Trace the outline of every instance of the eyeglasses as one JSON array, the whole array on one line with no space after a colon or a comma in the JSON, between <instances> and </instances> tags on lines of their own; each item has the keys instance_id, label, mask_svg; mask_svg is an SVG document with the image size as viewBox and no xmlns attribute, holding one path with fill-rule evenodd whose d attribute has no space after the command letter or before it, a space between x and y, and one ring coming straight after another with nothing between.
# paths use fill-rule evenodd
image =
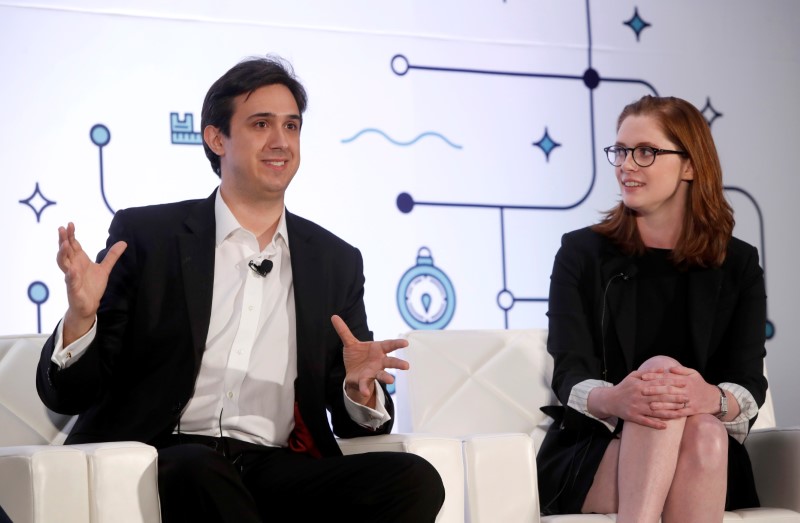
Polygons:
<instances>
[{"instance_id":1,"label":"eyeglasses","mask_svg":"<svg viewBox=\"0 0 800 523\"><path fill-rule=\"evenodd\" d=\"M629 151L633 152L633 159L636 164L641 167L648 167L654 163L657 155L662 154L678 154L687 157L688 153L681 151L661 149L648 146L639 146L632 148L614 145L604 148L609 162L616 167L622 166L626 159Z\"/></svg>"}]
</instances>

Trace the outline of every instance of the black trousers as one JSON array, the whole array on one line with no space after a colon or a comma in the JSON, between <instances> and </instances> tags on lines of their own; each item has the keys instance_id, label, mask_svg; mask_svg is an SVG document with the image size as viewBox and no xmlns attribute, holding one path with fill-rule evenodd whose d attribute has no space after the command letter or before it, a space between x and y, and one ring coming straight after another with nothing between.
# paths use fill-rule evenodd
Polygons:
<instances>
[{"instance_id":1,"label":"black trousers","mask_svg":"<svg viewBox=\"0 0 800 523\"><path fill-rule=\"evenodd\" d=\"M163 523L188 522L228 522L235 523L262 522L344 521L361 522L433 522L443 503L445 494L441 478L435 468L419 456L407 453L381 452L318 459L283 448L266 447L229 438L216 438L200 436L173 435L158 444L159 491Z\"/></svg>"}]
</instances>

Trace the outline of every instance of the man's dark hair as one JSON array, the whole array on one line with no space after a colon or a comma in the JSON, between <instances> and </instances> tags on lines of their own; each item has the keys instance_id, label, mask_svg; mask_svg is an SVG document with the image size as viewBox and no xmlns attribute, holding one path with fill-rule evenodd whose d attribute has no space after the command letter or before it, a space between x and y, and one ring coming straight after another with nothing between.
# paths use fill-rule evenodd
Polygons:
<instances>
[{"instance_id":1,"label":"man's dark hair","mask_svg":"<svg viewBox=\"0 0 800 523\"><path fill-rule=\"evenodd\" d=\"M247 58L230 69L211 86L205 98L201 113L201 134L208 125L216 126L225 137L230 136L230 123L234 110L233 99L240 95L249 94L262 87L277 84L285 85L293 95L301 115L306 110L307 96L304 88L296 77L290 64L279 57L273 56ZM203 141L203 147L215 173L221 177L220 157Z\"/></svg>"}]
</instances>

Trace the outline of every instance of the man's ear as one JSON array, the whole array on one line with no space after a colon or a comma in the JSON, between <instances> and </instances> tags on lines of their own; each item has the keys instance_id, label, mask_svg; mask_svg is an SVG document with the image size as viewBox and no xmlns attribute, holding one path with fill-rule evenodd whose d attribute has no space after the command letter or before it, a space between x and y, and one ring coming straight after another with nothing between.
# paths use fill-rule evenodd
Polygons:
<instances>
[{"instance_id":1,"label":"man's ear","mask_svg":"<svg viewBox=\"0 0 800 523\"><path fill-rule=\"evenodd\" d=\"M219 128L208 124L203 131L203 137L205 142L212 151L219 156L224 156L224 152L223 136Z\"/></svg>"}]
</instances>

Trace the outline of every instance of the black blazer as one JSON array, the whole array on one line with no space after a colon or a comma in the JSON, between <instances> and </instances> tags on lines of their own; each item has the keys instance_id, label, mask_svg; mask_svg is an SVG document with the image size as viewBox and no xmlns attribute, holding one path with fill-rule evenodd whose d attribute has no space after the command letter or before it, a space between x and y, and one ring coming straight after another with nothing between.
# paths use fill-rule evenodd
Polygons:
<instances>
[{"instance_id":1,"label":"black blazer","mask_svg":"<svg viewBox=\"0 0 800 523\"><path fill-rule=\"evenodd\" d=\"M59 370L50 360L54 346L52 335L43 348L37 373L37 389L44 404L55 412L80 415L66 442L73 443L125 440L135 440L149 443L174 430L180 415L192 395L205 346L210 320L214 269L215 232L214 193L209 198L119 211L111 223L106 249L121 239L129 245L112 271L98 311L98 335L81 358L67 369ZM390 432L391 420L375 432L353 423L345 409L342 388L345 372L342 357L342 345L329 319L335 313L342 317L359 340L371 340L363 299L363 262L359 251L324 229L286 211L296 308L297 358L296 402L319 452L324 456L341 455L327 419L326 408L330 410L334 430L339 437L352 437ZM392 399L386 393L388 412L393 415Z\"/></svg>"},{"instance_id":2,"label":"black blazer","mask_svg":"<svg viewBox=\"0 0 800 523\"><path fill-rule=\"evenodd\" d=\"M603 379L604 366L607 370L606 382L618 383L632 371L637 327L636 292L636 258L623 255L607 238L587 228L563 235L562 245L555 258L550 289L548 350L554 358L553 390L563 405L567 405L572 386L587 379ZM729 244L726 259L719 269L690 269L688 287L689 335L695 352L698 370L708 383L732 382L745 387L753 396L759 406L764 403L767 386L763 373L763 360L765 352L766 300L763 272L759 265L757 249L733 237ZM578 413L567 408L567 418Z\"/></svg>"}]
</instances>

